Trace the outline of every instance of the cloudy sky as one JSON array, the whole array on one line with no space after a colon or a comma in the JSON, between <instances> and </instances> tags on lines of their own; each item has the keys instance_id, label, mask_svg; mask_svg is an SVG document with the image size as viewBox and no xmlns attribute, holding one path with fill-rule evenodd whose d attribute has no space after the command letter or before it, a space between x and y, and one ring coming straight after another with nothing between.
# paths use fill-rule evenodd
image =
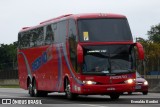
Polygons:
<instances>
[{"instance_id":1,"label":"cloudy sky","mask_svg":"<svg viewBox=\"0 0 160 107\"><path fill-rule=\"evenodd\" d=\"M0 0L0 44L4 43L7 44L14 43L12 42L17 41L17 35L19 31L22 27L28 26L32 26L36 25L45 20L53 18L61 15L68 14L89 13L113 13L122 14L126 16L127 16L131 29L133 36L136 36L141 37L146 39L147 37L147 31L151 29L150 28L151 26L160 23L160 0Z\"/></svg>"}]
</instances>

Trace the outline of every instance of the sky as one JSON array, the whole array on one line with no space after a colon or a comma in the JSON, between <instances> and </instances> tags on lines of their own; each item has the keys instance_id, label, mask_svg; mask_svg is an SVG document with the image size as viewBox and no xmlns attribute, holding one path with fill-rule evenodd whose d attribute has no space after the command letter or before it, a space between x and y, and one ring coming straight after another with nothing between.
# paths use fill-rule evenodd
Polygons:
<instances>
[{"instance_id":1,"label":"sky","mask_svg":"<svg viewBox=\"0 0 160 107\"><path fill-rule=\"evenodd\" d=\"M149 31L151 27L151 26L156 25L160 23L160 0L0 0L0 44L10 44L16 41L17 41L17 37L18 33L22 27L38 25L40 22L56 17L66 14L70 14L89 13L112 13L125 15L127 17L131 30L133 36L136 37L141 37L145 39L147 39L148 38L147 31Z\"/></svg>"}]
</instances>

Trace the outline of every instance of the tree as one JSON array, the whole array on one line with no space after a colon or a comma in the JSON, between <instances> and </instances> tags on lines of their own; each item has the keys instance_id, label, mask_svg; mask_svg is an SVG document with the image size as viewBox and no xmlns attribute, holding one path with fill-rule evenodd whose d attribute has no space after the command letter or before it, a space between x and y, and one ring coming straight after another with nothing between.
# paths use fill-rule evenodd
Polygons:
<instances>
[{"instance_id":1,"label":"tree","mask_svg":"<svg viewBox=\"0 0 160 107\"><path fill-rule=\"evenodd\" d=\"M0 49L0 68L1 70L8 69L14 69L12 68L16 66L15 65L17 62L17 42L12 43L14 44L8 44L10 45L5 44L1 44Z\"/></svg>"},{"instance_id":2,"label":"tree","mask_svg":"<svg viewBox=\"0 0 160 107\"><path fill-rule=\"evenodd\" d=\"M150 31L148 31L148 35L150 36L148 36L150 41L157 43L160 43L160 22L159 24L151 27Z\"/></svg>"},{"instance_id":3,"label":"tree","mask_svg":"<svg viewBox=\"0 0 160 107\"><path fill-rule=\"evenodd\" d=\"M139 37L140 38L136 38L137 42L139 42L143 45L145 52L145 59L144 61L145 65L143 66L147 67L144 69L147 71L160 71L160 24L154 26L152 26L150 30L149 30L147 34L148 34L148 39L144 39Z\"/></svg>"}]
</instances>

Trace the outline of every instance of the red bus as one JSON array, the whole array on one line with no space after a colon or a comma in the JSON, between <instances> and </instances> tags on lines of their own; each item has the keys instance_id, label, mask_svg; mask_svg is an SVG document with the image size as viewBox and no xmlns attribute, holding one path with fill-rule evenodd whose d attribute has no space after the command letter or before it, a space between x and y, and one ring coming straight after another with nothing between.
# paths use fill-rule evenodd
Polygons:
<instances>
[{"instance_id":1,"label":"red bus","mask_svg":"<svg viewBox=\"0 0 160 107\"><path fill-rule=\"evenodd\" d=\"M30 96L45 96L51 92L65 92L68 99L73 99L80 95L109 95L111 99L118 99L121 93L126 92L131 92L135 90L136 67L136 63L137 57L140 61L144 59L144 53L142 45L139 43L134 43L127 19L125 16L116 14L107 14L98 13L94 14L71 14L65 15L42 22L39 25L31 27L25 27L19 32L18 37L18 61L19 83L21 88L28 90Z\"/></svg>"}]
</instances>

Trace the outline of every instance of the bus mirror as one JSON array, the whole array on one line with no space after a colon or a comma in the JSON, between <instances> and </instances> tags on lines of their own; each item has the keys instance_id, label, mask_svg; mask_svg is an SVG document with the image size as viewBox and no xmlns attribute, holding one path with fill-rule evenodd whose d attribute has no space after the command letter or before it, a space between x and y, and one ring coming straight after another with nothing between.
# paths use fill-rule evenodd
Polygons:
<instances>
[{"instance_id":1,"label":"bus mirror","mask_svg":"<svg viewBox=\"0 0 160 107\"><path fill-rule=\"evenodd\" d=\"M82 46L78 44L77 47L77 60L78 64L84 63L83 62L83 50Z\"/></svg>"},{"instance_id":2,"label":"bus mirror","mask_svg":"<svg viewBox=\"0 0 160 107\"><path fill-rule=\"evenodd\" d=\"M142 45L138 42L136 42L135 45L137 47L138 57L140 60L144 60L144 50Z\"/></svg>"}]
</instances>

